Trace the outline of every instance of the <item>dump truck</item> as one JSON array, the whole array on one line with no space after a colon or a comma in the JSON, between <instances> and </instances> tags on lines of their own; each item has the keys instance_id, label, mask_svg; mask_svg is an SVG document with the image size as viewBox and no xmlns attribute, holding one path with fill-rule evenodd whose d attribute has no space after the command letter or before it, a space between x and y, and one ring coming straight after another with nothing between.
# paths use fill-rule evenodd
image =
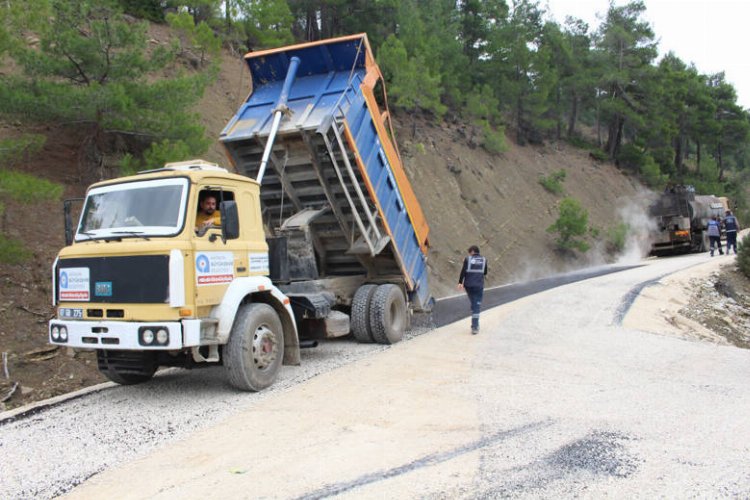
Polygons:
<instances>
[{"instance_id":1,"label":"dump truck","mask_svg":"<svg viewBox=\"0 0 750 500\"><path fill-rule=\"evenodd\" d=\"M258 391L272 384L282 364L300 364L300 349L323 339L352 334L357 341L390 344L401 340L414 312L430 310L434 302L429 290L427 264L429 228L406 175L395 143L382 77L365 34L251 53L244 57L252 78L252 91L220 135L233 171L202 160L176 162L132 176L99 182L89 187L74 231L69 200L65 204L67 246L60 251L52 269L56 317L49 322L49 342L57 345L96 350L99 370L119 385L148 381L160 366L196 367L223 364L230 384L241 390ZM196 215L210 197L217 203L220 223L196 227Z\"/></svg>"},{"instance_id":2,"label":"dump truck","mask_svg":"<svg viewBox=\"0 0 750 500\"><path fill-rule=\"evenodd\" d=\"M655 223L655 229L652 233L652 241L651 254L656 255L663 255L680 253L701 252L708 250L709 242L707 234L707 223L714 216L722 217L728 208L728 198L709 195L697 195L693 186L687 185L678 185L667 187L649 207L649 212Z\"/></svg>"}]
</instances>

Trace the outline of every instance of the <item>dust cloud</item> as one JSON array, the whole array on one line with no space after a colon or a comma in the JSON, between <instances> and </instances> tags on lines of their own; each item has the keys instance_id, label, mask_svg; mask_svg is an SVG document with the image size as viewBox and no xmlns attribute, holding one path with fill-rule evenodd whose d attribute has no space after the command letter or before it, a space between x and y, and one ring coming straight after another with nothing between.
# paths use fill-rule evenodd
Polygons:
<instances>
[{"instance_id":1,"label":"dust cloud","mask_svg":"<svg viewBox=\"0 0 750 500\"><path fill-rule=\"evenodd\" d=\"M584 253L570 251L566 264L561 265L548 261L526 261L524 266L514 274L512 281L518 283L530 281L558 274L563 274L589 268L602 266L610 264L627 265L636 264L650 253L652 233L657 229L655 220L649 216L649 206L655 198L655 193L643 189L631 197L619 199L616 213L618 217L605 227L599 227L599 234L596 239L589 237L587 241L591 244L591 248ZM615 252L608 233L620 224L625 224L627 228L624 244L621 251ZM549 250L553 252L552 246L552 242Z\"/></svg>"}]
</instances>

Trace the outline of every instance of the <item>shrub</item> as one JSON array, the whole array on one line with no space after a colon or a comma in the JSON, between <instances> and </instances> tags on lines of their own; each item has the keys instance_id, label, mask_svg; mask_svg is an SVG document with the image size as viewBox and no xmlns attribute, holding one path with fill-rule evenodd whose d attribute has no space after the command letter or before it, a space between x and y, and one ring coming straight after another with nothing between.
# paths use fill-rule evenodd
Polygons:
<instances>
[{"instance_id":1,"label":"shrub","mask_svg":"<svg viewBox=\"0 0 750 500\"><path fill-rule=\"evenodd\" d=\"M562 184L566 176L566 172L563 168L558 171L554 172L547 176L543 176L539 178L539 183L548 191L554 194L562 194L564 190Z\"/></svg>"},{"instance_id":2,"label":"shrub","mask_svg":"<svg viewBox=\"0 0 750 500\"><path fill-rule=\"evenodd\" d=\"M24 246L22 242L8 237L0 232L0 262L7 264L16 264L21 263L27 260L32 256L31 251Z\"/></svg>"},{"instance_id":3,"label":"shrub","mask_svg":"<svg viewBox=\"0 0 750 500\"><path fill-rule=\"evenodd\" d=\"M486 121L482 121L481 125L483 132L483 141L482 146L487 152L495 154L503 153L508 149L505 140L504 128L502 126L494 127Z\"/></svg>"},{"instance_id":4,"label":"shrub","mask_svg":"<svg viewBox=\"0 0 750 500\"><path fill-rule=\"evenodd\" d=\"M740 270L746 277L750 278L750 232L744 237L743 237L738 246L737 264Z\"/></svg>"},{"instance_id":5,"label":"shrub","mask_svg":"<svg viewBox=\"0 0 750 500\"><path fill-rule=\"evenodd\" d=\"M627 236L630 230L630 226L626 222L621 222L607 231L607 242L609 247L615 252L621 252L625 247Z\"/></svg>"},{"instance_id":6,"label":"shrub","mask_svg":"<svg viewBox=\"0 0 750 500\"><path fill-rule=\"evenodd\" d=\"M654 188L663 186L668 181L668 175L662 174L659 166L650 155L639 168L639 171L645 183L650 187Z\"/></svg>"},{"instance_id":7,"label":"shrub","mask_svg":"<svg viewBox=\"0 0 750 500\"><path fill-rule=\"evenodd\" d=\"M552 233L557 233L556 244L559 249L564 250L578 250L585 253L591 246L585 241L579 238L587 234L588 216L588 212L583 208L578 200L573 198L568 197L561 200L559 207L559 216L555 223L547 228L547 232Z\"/></svg>"},{"instance_id":8,"label":"shrub","mask_svg":"<svg viewBox=\"0 0 750 500\"><path fill-rule=\"evenodd\" d=\"M600 150L602 149L595 148L590 151L590 156L595 160L600 162L604 162L609 160L608 154L604 151Z\"/></svg>"},{"instance_id":9,"label":"shrub","mask_svg":"<svg viewBox=\"0 0 750 500\"><path fill-rule=\"evenodd\" d=\"M19 138L13 139L4 139L0 140L0 163L7 166L19 162L26 156L30 156L39 152L47 139L43 135L33 134L25 134Z\"/></svg>"}]
</instances>

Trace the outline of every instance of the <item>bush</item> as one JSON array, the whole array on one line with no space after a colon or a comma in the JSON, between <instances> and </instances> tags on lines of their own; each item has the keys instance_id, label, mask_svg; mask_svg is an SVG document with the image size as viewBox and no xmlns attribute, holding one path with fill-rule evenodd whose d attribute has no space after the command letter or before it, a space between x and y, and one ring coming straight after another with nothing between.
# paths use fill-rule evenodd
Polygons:
<instances>
[{"instance_id":1,"label":"bush","mask_svg":"<svg viewBox=\"0 0 750 500\"><path fill-rule=\"evenodd\" d=\"M169 162L184 161L196 158L201 155L200 150L203 146L199 143L197 147L181 140L172 141L166 139L160 142L154 142L150 146L144 153L142 159L138 159L127 153L120 162L119 165L121 175L132 175L142 170L147 170L160 168Z\"/></svg>"},{"instance_id":2,"label":"bush","mask_svg":"<svg viewBox=\"0 0 750 500\"><path fill-rule=\"evenodd\" d=\"M627 236L630 230L630 226L626 222L621 222L607 231L607 245L615 252L622 252L625 247Z\"/></svg>"},{"instance_id":3,"label":"bush","mask_svg":"<svg viewBox=\"0 0 750 500\"><path fill-rule=\"evenodd\" d=\"M7 264L18 264L27 260L32 256L31 251L26 248L21 241L10 238L0 232L0 262Z\"/></svg>"},{"instance_id":4,"label":"bush","mask_svg":"<svg viewBox=\"0 0 750 500\"><path fill-rule=\"evenodd\" d=\"M608 154L600 149L596 148L597 149L592 149L589 154L595 160L601 162L605 162L609 160Z\"/></svg>"},{"instance_id":5,"label":"bush","mask_svg":"<svg viewBox=\"0 0 750 500\"><path fill-rule=\"evenodd\" d=\"M662 174L659 166L652 157L648 157L643 165L640 166L639 171L644 181L649 187L654 188L663 186L668 180L668 175Z\"/></svg>"},{"instance_id":6,"label":"bush","mask_svg":"<svg viewBox=\"0 0 750 500\"><path fill-rule=\"evenodd\" d=\"M743 237L738 246L737 264L740 270L746 277L750 278L750 233Z\"/></svg>"},{"instance_id":7,"label":"bush","mask_svg":"<svg viewBox=\"0 0 750 500\"><path fill-rule=\"evenodd\" d=\"M559 233L555 241L558 248L562 250L578 250L584 253L591 247L585 240L579 238L587 233L588 217L588 212L583 208L578 200L568 197L560 201L559 208L559 216L555 223L547 228L547 232L552 233Z\"/></svg>"},{"instance_id":8,"label":"bush","mask_svg":"<svg viewBox=\"0 0 750 500\"><path fill-rule=\"evenodd\" d=\"M59 199L63 191L62 185L24 173L5 169L0 169L0 194L7 196L17 201L28 204L40 199L52 201Z\"/></svg>"},{"instance_id":9,"label":"bush","mask_svg":"<svg viewBox=\"0 0 750 500\"><path fill-rule=\"evenodd\" d=\"M563 168L558 171L554 172L547 176L543 176L539 178L539 183L548 191L554 194L562 194L564 190L562 184L566 176L566 172Z\"/></svg>"},{"instance_id":10,"label":"bush","mask_svg":"<svg viewBox=\"0 0 750 500\"><path fill-rule=\"evenodd\" d=\"M490 153L497 154L505 152L508 149L505 140L504 128L500 126L493 128L487 121L482 123L484 139L482 146Z\"/></svg>"},{"instance_id":11,"label":"bush","mask_svg":"<svg viewBox=\"0 0 750 500\"><path fill-rule=\"evenodd\" d=\"M0 140L0 164L7 166L19 162L24 158L35 154L39 152L47 139L43 135L35 134L25 134L19 138L13 139L6 139Z\"/></svg>"}]
</instances>

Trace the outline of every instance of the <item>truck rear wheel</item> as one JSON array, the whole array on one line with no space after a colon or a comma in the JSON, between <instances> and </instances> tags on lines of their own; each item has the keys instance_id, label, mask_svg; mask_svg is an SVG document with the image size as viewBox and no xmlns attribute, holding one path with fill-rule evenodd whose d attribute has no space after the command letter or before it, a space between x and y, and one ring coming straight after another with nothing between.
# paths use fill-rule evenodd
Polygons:
<instances>
[{"instance_id":1,"label":"truck rear wheel","mask_svg":"<svg viewBox=\"0 0 750 500\"><path fill-rule=\"evenodd\" d=\"M396 343L402 339L408 323L408 313L404 294L398 286L393 284L385 284L377 287L370 303L370 326L373 338L377 343L386 344Z\"/></svg>"},{"instance_id":2,"label":"truck rear wheel","mask_svg":"<svg viewBox=\"0 0 750 500\"><path fill-rule=\"evenodd\" d=\"M224 364L230 384L240 390L257 392L273 384L281 367L283 357L284 345L283 329L281 321L276 312L271 306L261 303L253 303L241 306L237 314L230 335L229 341L224 348Z\"/></svg>"},{"instance_id":3,"label":"truck rear wheel","mask_svg":"<svg viewBox=\"0 0 750 500\"><path fill-rule=\"evenodd\" d=\"M155 353L151 352L129 351L97 350L97 357L98 367L101 373L106 376L109 380L120 385L133 385L143 383L148 381L152 378L158 367L156 359Z\"/></svg>"},{"instance_id":4,"label":"truck rear wheel","mask_svg":"<svg viewBox=\"0 0 750 500\"><path fill-rule=\"evenodd\" d=\"M361 343L371 343L374 341L370 325L370 305L374 294L378 285L370 284L366 284L359 287L355 293L352 300L351 315L351 327L352 333L357 341Z\"/></svg>"}]
</instances>

